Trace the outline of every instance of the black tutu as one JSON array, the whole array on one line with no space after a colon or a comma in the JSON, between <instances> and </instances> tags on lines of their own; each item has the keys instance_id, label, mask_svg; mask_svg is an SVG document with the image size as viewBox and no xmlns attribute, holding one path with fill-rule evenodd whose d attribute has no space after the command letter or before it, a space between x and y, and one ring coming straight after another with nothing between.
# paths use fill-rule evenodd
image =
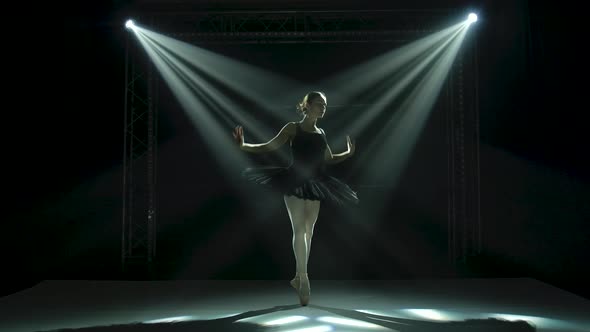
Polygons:
<instances>
[{"instance_id":1,"label":"black tutu","mask_svg":"<svg viewBox=\"0 0 590 332\"><path fill-rule=\"evenodd\" d=\"M241 174L248 179L256 183L270 187L288 196L293 196L304 199L311 200L330 202L340 206L350 203L357 204L358 200L357 194L345 183L327 173L324 157L328 144L323 130L319 133L306 132L297 124L296 133L290 142L292 157L289 167L281 167L271 166L245 169Z\"/></svg>"},{"instance_id":2,"label":"black tutu","mask_svg":"<svg viewBox=\"0 0 590 332\"><path fill-rule=\"evenodd\" d=\"M356 205L359 201L356 192L352 190L349 186L338 179L327 174L322 174L311 177L302 177L295 172L292 167L262 167L258 168L247 168L241 174L250 181L267 186L276 190L287 196L294 196L303 199L320 201L332 203L338 206L343 206L351 203Z\"/></svg>"}]
</instances>

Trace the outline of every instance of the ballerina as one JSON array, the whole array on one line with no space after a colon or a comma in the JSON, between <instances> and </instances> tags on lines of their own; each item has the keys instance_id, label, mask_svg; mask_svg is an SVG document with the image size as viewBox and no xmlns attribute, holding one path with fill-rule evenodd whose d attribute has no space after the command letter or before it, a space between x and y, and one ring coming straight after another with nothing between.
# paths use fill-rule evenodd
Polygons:
<instances>
[{"instance_id":1,"label":"ballerina","mask_svg":"<svg viewBox=\"0 0 590 332\"><path fill-rule=\"evenodd\" d=\"M306 306L309 302L311 288L307 269L314 227L319 213L321 202L330 202L339 206L358 203L357 193L343 182L327 173L326 165L340 162L352 156L355 151L355 145L347 135L347 151L337 154L333 154L327 142L325 132L317 126L317 121L325 116L327 104L327 98L323 92L313 91L305 95L302 101L297 104L297 110L304 117L298 122L290 122L283 126L277 135L268 142L259 144L251 144L244 141L244 128L239 125L234 128L233 136L240 149L247 152L258 153L274 151L289 141L292 153L291 164L287 167L271 167L246 168L242 174L249 180L278 189L282 193L293 230L293 247L296 263L296 274L289 284L297 290L301 306Z\"/></svg>"}]
</instances>

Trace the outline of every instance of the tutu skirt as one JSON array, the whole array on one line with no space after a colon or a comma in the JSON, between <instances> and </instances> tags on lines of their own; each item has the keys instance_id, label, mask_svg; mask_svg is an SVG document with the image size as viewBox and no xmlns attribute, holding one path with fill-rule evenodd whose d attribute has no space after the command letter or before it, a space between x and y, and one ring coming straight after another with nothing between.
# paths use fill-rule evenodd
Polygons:
<instances>
[{"instance_id":1,"label":"tutu skirt","mask_svg":"<svg viewBox=\"0 0 590 332\"><path fill-rule=\"evenodd\" d=\"M329 202L339 206L343 206L349 204L357 204L359 200L356 193L345 183L336 178L324 173L316 174L312 176L301 176L291 167L261 167L259 168L247 168L241 173L245 178L252 182L272 188L288 196L294 196L302 199Z\"/></svg>"}]
</instances>

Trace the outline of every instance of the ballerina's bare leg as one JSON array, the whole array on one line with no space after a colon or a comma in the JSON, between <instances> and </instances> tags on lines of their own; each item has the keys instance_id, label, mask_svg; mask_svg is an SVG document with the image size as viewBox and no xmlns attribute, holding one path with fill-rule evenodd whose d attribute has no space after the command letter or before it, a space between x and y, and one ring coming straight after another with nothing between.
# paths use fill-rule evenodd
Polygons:
<instances>
[{"instance_id":1,"label":"ballerina's bare leg","mask_svg":"<svg viewBox=\"0 0 590 332\"><path fill-rule=\"evenodd\" d=\"M306 306L309 301L310 289L310 285L307 273L307 264L309 260L309 256L311 249L311 241L313 234L313 229L319 213L320 202L300 199L292 196L284 196L286 205L292 222L293 230L293 245L296 261L296 276L291 280L291 284L298 292L301 304Z\"/></svg>"},{"instance_id":2,"label":"ballerina's bare leg","mask_svg":"<svg viewBox=\"0 0 590 332\"><path fill-rule=\"evenodd\" d=\"M307 262L309 262L309 258L311 250L311 245L313 234L314 227L318 217L320 208L320 201L315 201L305 200L305 208L304 212L305 218L305 229L306 229L305 233L307 248Z\"/></svg>"},{"instance_id":3,"label":"ballerina's bare leg","mask_svg":"<svg viewBox=\"0 0 590 332\"><path fill-rule=\"evenodd\" d=\"M307 250L306 236L305 211L305 200L292 196L285 195L284 199L292 226L293 236L292 244L296 262L296 271L298 274L303 273L307 273L307 259L308 255Z\"/></svg>"}]
</instances>

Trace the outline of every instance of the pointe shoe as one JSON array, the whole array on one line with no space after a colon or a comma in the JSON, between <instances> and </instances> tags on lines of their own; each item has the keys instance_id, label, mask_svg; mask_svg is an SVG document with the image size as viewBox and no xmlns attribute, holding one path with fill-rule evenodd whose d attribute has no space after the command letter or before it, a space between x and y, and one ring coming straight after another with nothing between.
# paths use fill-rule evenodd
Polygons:
<instances>
[{"instance_id":1,"label":"pointe shoe","mask_svg":"<svg viewBox=\"0 0 590 332\"><path fill-rule=\"evenodd\" d=\"M310 296L310 283L306 272L305 274L300 274L299 283L299 287L298 292L300 303L303 306L307 306L309 302Z\"/></svg>"}]
</instances>

